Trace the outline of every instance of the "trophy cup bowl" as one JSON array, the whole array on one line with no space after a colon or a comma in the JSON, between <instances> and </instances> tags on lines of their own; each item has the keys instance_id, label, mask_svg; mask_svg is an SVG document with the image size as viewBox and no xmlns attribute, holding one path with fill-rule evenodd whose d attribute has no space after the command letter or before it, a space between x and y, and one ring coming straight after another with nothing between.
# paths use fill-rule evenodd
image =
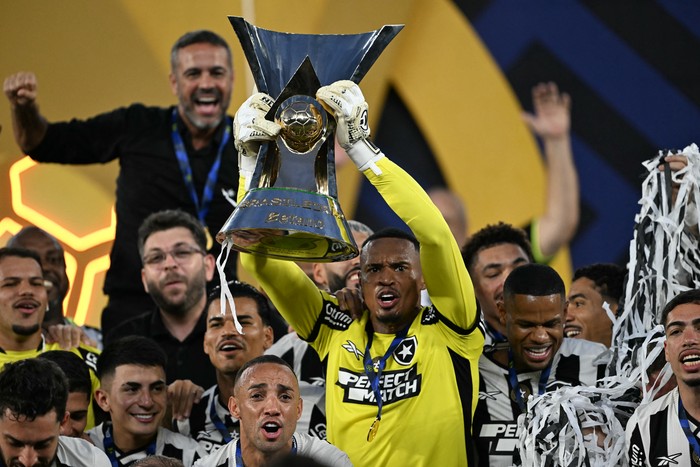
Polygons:
<instances>
[{"instance_id":1,"label":"trophy cup bowl","mask_svg":"<svg viewBox=\"0 0 700 467\"><path fill-rule=\"evenodd\" d=\"M276 121L282 127L276 141L263 143L260 148L254 173L250 181L250 188L216 236L221 244L229 243L237 251L296 261L326 262L347 260L357 256L358 251L338 201L334 160L335 120L314 97L318 88L343 79L351 79L358 84L374 62L403 26L384 26L378 30L360 34L342 35L296 34L272 31L256 27L239 17L228 17L239 39L259 91L269 94L276 100L265 118Z\"/></svg>"}]
</instances>

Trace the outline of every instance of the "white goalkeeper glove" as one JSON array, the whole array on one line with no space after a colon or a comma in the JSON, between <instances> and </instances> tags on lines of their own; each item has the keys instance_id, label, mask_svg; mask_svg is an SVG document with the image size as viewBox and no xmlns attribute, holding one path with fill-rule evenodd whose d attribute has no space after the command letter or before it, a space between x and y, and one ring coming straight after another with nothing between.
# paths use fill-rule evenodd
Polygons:
<instances>
[{"instance_id":1,"label":"white goalkeeper glove","mask_svg":"<svg viewBox=\"0 0 700 467\"><path fill-rule=\"evenodd\" d=\"M256 93L249 97L241 106L235 114L233 128L234 144L238 154L239 170L241 175L245 178L247 191L255 169L259 149L262 142L274 140L280 131L280 125L264 118L274 103L274 99L265 93Z\"/></svg>"},{"instance_id":2,"label":"white goalkeeper glove","mask_svg":"<svg viewBox=\"0 0 700 467\"><path fill-rule=\"evenodd\" d=\"M370 133L370 129L368 125L368 106L358 85L350 80L342 80L323 87L319 88L315 97L333 110L337 123L336 136L339 143L346 151L349 157L362 172L370 167L375 174L381 174L381 170L376 166L376 162L385 156L382 152L368 140Z\"/></svg>"}]
</instances>

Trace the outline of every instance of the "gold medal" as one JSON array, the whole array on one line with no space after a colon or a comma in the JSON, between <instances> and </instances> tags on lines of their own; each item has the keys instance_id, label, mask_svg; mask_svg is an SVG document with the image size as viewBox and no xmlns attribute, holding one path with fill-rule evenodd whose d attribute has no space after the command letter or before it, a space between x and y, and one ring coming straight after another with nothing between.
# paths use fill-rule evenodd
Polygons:
<instances>
[{"instance_id":1,"label":"gold medal","mask_svg":"<svg viewBox=\"0 0 700 467\"><path fill-rule=\"evenodd\" d=\"M693 465L695 465L700 466L700 455L699 457L693 449L692 451L692 457Z\"/></svg>"},{"instance_id":2,"label":"gold medal","mask_svg":"<svg viewBox=\"0 0 700 467\"><path fill-rule=\"evenodd\" d=\"M374 440L378 431L380 423L380 419L376 418L372 424L369 430L367 437L367 441L370 442Z\"/></svg>"}]
</instances>

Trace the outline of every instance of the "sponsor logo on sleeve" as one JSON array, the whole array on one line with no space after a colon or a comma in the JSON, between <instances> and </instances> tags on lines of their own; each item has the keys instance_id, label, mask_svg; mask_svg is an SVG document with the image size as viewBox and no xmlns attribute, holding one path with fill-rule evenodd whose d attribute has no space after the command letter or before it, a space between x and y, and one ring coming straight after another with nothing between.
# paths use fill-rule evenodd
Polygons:
<instances>
[{"instance_id":1,"label":"sponsor logo on sleeve","mask_svg":"<svg viewBox=\"0 0 700 467\"><path fill-rule=\"evenodd\" d=\"M94 371L97 371L96 365L97 361L98 355L93 352L87 350L79 347L78 350L86 364L89 367Z\"/></svg>"},{"instance_id":2,"label":"sponsor logo on sleeve","mask_svg":"<svg viewBox=\"0 0 700 467\"><path fill-rule=\"evenodd\" d=\"M430 324L435 324L439 322L439 318L436 310L434 306L431 306L425 310L421 319L421 324L427 325Z\"/></svg>"},{"instance_id":3,"label":"sponsor logo on sleeve","mask_svg":"<svg viewBox=\"0 0 700 467\"><path fill-rule=\"evenodd\" d=\"M336 304L326 301L324 304L323 310L321 316L321 322L332 329L339 330L346 330L353 321L350 315L340 310Z\"/></svg>"}]
</instances>

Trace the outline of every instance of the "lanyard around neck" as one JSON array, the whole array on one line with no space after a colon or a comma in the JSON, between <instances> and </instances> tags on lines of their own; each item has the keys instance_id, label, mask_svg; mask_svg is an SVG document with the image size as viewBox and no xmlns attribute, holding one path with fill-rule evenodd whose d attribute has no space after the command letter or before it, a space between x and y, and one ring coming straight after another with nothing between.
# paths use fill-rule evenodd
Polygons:
<instances>
[{"instance_id":1,"label":"lanyard around neck","mask_svg":"<svg viewBox=\"0 0 700 467\"><path fill-rule=\"evenodd\" d=\"M218 415L216 408L218 398L218 394L214 393L211 399L212 401L210 405L210 419L222 436L224 443L229 443L232 439L228 430L225 424Z\"/></svg>"},{"instance_id":2,"label":"lanyard around neck","mask_svg":"<svg viewBox=\"0 0 700 467\"><path fill-rule=\"evenodd\" d=\"M245 467L242 456L241 441L239 438L236 443L236 451L235 455L236 459L236 467ZM294 456L297 454L297 445L296 438L292 435L292 448L290 452L291 455Z\"/></svg>"},{"instance_id":3,"label":"lanyard around neck","mask_svg":"<svg viewBox=\"0 0 700 467\"><path fill-rule=\"evenodd\" d=\"M690 428L687 414L685 410L679 392L678 397L678 416L680 424L687 439L692 449L693 455L693 459L694 463L700 462L700 444L697 438Z\"/></svg>"},{"instance_id":4,"label":"lanyard around neck","mask_svg":"<svg viewBox=\"0 0 700 467\"><path fill-rule=\"evenodd\" d=\"M225 146L229 140L231 131L231 124L230 119L226 117L224 134L218 149L216 158L210 170L203 190L201 204L195 188L192 170L184 143L177 127L177 107L172 111L172 139L174 146L176 155L182 174L184 182L197 211L197 215L201 223L205 226L205 218L208 212L214 195L214 191L221 163L222 154Z\"/></svg>"},{"instance_id":5,"label":"lanyard around neck","mask_svg":"<svg viewBox=\"0 0 700 467\"><path fill-rule=\"evenodd\" d=\"M393 339L389 347L382 357L375 364L370 354L370 350L373 340L374 332L369 318L365 327L365 331L367 335L367 342L364 354L364 372L369 381L376 400L378 409L376 417L370 428L367 438L368 441L372 441L376 435L381 419L383 401L380 382L382 373L388 359L407 335L410 324L405 326Z\"/></svg>"},{"instance_id":6,"label":"lanyard around neck","mask_svg":"<svg viewBox=\"0 0 700 467\"><path fill-rule=\"evenodd\" d=\"M103 432L104 434L103 444L104 446L105 452L109 459L112 467L119 467L119 462L116 456L116 449L112 435L111 425L107 423ZM151 456L155 455L156 451L156 446L157 436L156 434L156 438L145 448L147 456Z\"/></svg>"},{"instance_id":7,"label":"lanyard around neck","mask_svg":"<svg viewBox=\"0 0 700 467\"><path fill-rule=\"evenodd\" d=\"M514 364L512 349L508 349L509 369L509 381L511 389L514 393L516 401L522 412L526 412L526 402L523 398L523 395L519 386L518 376ZM541 372L538 387L538 395L542 394L546 391L546 387L551 371L551 361L550 364Z\"/></svg>"}]
</instances>

